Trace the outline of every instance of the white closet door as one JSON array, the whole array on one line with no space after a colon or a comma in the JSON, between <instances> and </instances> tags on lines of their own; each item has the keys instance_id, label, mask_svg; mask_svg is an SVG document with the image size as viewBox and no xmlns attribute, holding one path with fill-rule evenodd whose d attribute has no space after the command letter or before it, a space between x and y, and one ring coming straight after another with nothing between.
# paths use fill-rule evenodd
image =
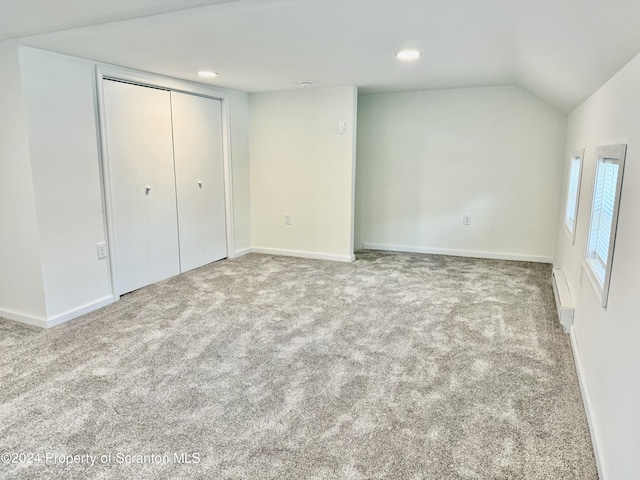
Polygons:
<instances>
[{"instance_id":1,"label":"white closet door","mask_svg":"<svg viewBox=\"0 0 640 480\"><path fill-rule=\"evenodd\" d=\"M109 173L112 198L118 293L122 294L164 279L180 273L173 153L170 92L162 90L106 80L104 80L104 95L107 145L109 160Z\"/></svg>"},{"instance_id":2,"label":"white closet door","mask_svg":"<svg viewBox=\"0 0 640 480\"><path fill-rule=\"evenodd\" d=\"M171 92L173 123L174 149L177 196L181 271L186 271L227 257L224 183L222 133L221 101L182 93Z\"/></svg>"}]
</instances>

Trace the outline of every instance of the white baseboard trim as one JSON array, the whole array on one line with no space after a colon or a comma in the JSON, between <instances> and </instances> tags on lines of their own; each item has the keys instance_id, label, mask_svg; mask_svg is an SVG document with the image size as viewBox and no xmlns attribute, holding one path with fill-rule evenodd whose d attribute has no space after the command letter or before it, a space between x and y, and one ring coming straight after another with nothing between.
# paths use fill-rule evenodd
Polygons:
<instances>
[{"instance_id":1,"label":"white baseboard trim","mask_svg":"<svg viewBox=\"0 0 640 480\"><path fill-rule=\"evenodd\" d=\"M113 303L116 299L113 295L109 295L86 304L77 307L48 318L43 318L9 310L0 309L0 317L26 324L46 329L51 328L107 305Z\"/></svg>"},{"instance_id":2,"label":"white baseboard trim","mask_svg":"<svg viewBox=\"0 0 640 480\"><path fill-rule=\"evenodd\" d=\"M356 259L354 254L348 255L342 255L328 254L312 252L292 250L278 249L257 247L253 247L251 252L256 253L274 255L298 257L302 258L322 260L326 260L344 262L352 262Z\"/></svg>"},{"instance_id":3,"label":"white baseboard trim","mask_svg":"<svg viewBox=\"0 0 640 480\"><path fill-rule=\"evenodd\" d=\"M553 261L552 257L522 254L515 254L495 252L471 251L467 250L447 249L408 246L400 245L390 245L382 244L364 243L363 248L372 250L393 251L400 252L419 253L467 257L505 260L524 261L528 262L547 263L551 264Z\"/></svg>"},{"instance_id":4,"label":"white baseboard trim","mask_svg":"<svg viewBox=\"0 0 640 480\"><path fill-rule=\"evenodd\" d=\"M32 315L18 312L12 310L0 309L0 317L10 320L34 326L42 328L47 328L47 323L46 319Z\"/></svg>"},{"instance_id":5,"label":"white baseboard trim","mask_svg":"<svg viewBox=\"0 0 640 480\"><path fill-rule=\"evenodd\" d=\"M48 318L46 324L46 328L51 328L73 319L90 312L98 309L115 302L117 300L112 294L69 310L54 316Z\"/></svg>"},{"instance_id":6,"label":"white baseboard trim","mask_svg":"<svg viewBox=\"0 0 640 480\"><path fill-rule=\"evenodd\" d=\"M603 455L599 446L598 427L594 415L589 392L581 359L577 342L574 331L574 326L572 325L569 330L572 350L585 410L591 437L598 474L600 480L606 480L608 478Z\"/></svg>"},{"instance_id":7,"label":"white baseboard trim","mask_svg":"<svg viewBox=\"0 0 640 480\"><path fill-rule=\"evenodd\" d=\"M248 254L253 253L253 248L249 247L250 248L246 248L238 250L237 249L234 253L234 257L232 258L238 258L244 256Z\"/></svg>"}]
</instances>

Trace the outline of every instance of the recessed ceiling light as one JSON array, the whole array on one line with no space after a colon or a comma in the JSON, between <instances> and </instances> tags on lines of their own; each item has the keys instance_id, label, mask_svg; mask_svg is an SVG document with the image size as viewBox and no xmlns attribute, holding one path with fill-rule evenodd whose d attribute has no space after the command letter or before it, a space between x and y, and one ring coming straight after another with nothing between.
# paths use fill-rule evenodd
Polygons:
<instances>
[{"instance_id":1,"label":"recessed ceiling light","mask_svg":"<svg viewBox=\"0 0 640 480\"><path fill-rule=\"evenodd\" d=\"M298 83L301 89L302 88L308 88L312 86L314 82L310 81L302 80L304 81L299 81Z\"/></svg>"},{"instance_id":2,"label":"recessed ceiling light","mask_svg":"<svg viewBox=\"0 0 640 480\"><path fill-rule=\"evenodd\" d=\"M211 71L199 71L198 74L199 76L209 78L217 77L218 75L218 73Z\"/></svg>"},{"instance_id":3,"label":"recessed ceiling light","mask_svg":"<svg viewBox=\"0 0 640 480\"><path fill-rule=\"evenodd\" d=\"M402 50L396 54L396 57L401 60L408 61L415 60L419 58L421 54L422 53L416 50Z\"/></svg>"}]
</instances>

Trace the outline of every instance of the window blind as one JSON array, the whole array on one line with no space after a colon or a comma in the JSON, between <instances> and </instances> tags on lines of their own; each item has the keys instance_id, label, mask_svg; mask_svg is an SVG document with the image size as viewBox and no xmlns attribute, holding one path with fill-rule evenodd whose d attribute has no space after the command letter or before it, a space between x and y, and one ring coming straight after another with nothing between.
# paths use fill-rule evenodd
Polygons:
<instances>
[{"instance_id":1,"label":"window blind","mask_svg":"<svg viewBox=\"0 0 640 480\"><path fill-rule=\"evenodd\" d=\"M594 206L592 224L590 235L589 248L590 256L598 261L603 268L606 268L609 252L612 222L615 206L617 182L619 164L616 159L602 159L598 164L596 176L596 187L594 193Z\"/></svg>"}]
</instances>

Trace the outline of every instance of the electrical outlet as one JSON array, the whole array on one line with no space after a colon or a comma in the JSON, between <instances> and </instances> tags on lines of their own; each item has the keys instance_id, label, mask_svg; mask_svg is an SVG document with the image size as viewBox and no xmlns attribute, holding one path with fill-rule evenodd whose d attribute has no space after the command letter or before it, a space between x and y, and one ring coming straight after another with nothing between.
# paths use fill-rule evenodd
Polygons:
<instances>
[{"instance_id":1,"label":"electrical outlet","mask_svg":"<svg viewBox=\"0 0 640 480\"><path fill-rule=\"evenodd\" d=\"M291 225L292 223L292 215L289 213L285 213L284 220L285 225Z\"/></svg>"},{"instance_id":2,"label":"electrical outlet","mask_svg":"<svg viewBox=\"0 0 640 480\"><path fill-rule=\"evenodd\" d=\"M463 217L463 225L471 225L471 215L469 214L464 214Z\"/></svg>"},{"instance_id":3,"label":"electrical outlet","mask_svg":"<svg viewBox=\"0 0 640 480\"><path fill-rule=\"evenodd\" d=\"M102 242L97 244L97 249L98 259L102 259L107 258L108 255L106 243Z\"/></svg>"}]
</instances>

